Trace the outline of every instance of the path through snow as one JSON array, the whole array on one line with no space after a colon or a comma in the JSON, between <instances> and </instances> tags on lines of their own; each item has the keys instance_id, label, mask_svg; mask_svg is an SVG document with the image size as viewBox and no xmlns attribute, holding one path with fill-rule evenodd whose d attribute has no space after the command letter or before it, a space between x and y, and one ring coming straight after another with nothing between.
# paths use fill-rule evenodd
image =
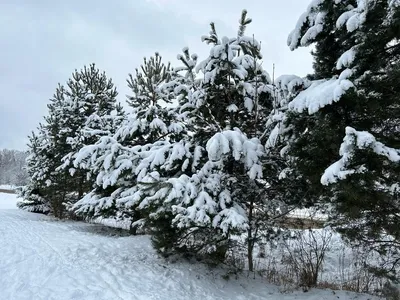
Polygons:
<instances>
[{"instance_id":1,"label":"path through snow","mask_svg":"<svg viewBox=\"0 0 400 300\"><path fill-rule=\"evenodd\" d=\"M102 226L82 223L57 221L45 216L29 213L15 209L16 195L0 194L0 300L53 300L74 299L78 300L150 299L176 300L180 299L201 300L213 299L246 300L276 299L289 300L357 299L364 300L373 298L369 296L338 292L313 290L307 293L300 292L282 294L277 287L267 285L262 281L246 279L226 281L204 266L185 263L169 264L156 256L147 236L125 237L100 234Z\"/></svg>"}]
</instances>

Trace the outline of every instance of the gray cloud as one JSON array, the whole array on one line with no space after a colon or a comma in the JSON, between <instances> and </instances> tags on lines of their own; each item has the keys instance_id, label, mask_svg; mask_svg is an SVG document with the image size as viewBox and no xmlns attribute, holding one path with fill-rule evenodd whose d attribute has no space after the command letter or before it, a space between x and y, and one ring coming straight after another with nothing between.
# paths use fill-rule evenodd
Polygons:
<instances>
[{"instance_id":1,"label":"gray cloud","mask_svg":"<svg viewBox=\"0 0 400 300\"><path fill-rule=\"evenodd\" d=\"M58 82L64 83L75 69L94 62L114 80L120 92L120 101L129 92L125 83L126 76L142 63L142 58L158 51L167 59L176 62L176 55L184 46L188 46L203 59L210 49L200 41L200 36L209 32L208 23L214 20L221 35L230 35L235 34L243 2L234 0L215 1L207 0L198 1L176 0L140 0L107 2L102 0L77 0L63 1L41 0L3 0L0 4L0 90L0 148L24 148L26 137L37 125L46 113L48 100L53 94ZM249 27L248 34L253 34L263 43L264 67L271 71L272 62L276 64L277 73L295 73L303 75L311 71L311 59L307 49L291 53L286 45L287 35L294 25L299 15L305 8L309 0L283 0L277 3L271 1L247 0L245 5L254 21Z\"/></svg>"}]
</instances>

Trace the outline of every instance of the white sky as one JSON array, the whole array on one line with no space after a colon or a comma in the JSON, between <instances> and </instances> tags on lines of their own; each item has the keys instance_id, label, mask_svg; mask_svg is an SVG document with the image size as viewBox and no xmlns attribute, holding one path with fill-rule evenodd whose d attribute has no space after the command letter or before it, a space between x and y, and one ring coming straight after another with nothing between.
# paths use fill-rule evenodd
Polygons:
<instances>
[{"instance_id":1,"label":"white sky","mask_svg":"<svg viewBox=\"0 0 400 300\"><path fill-rule=\"evenodd\" d=\"M210 47L200 41L200 37L209 32L209 23L214 20L219 36L235 36L239 17L243 8L248 9L248 15L254 22L248 27L247 35L253 35L262 42L263 64L264 68L271 73L273 62L276 66L276 74L295 74L303 76L312 71L312 61L309 49L301 49L291 52L286 44L288 34L294 27L300 14L305 10L311 0L245 0L121 0L115 1L93 0L73 0L65 1L43 0L0 0L0 7L0 148L26 149L27 136L38 124L47 112L48 99L52 97L58 83L64 84L75 69L80 69L85 65L94 63L111 77L118 88L120 101L124 101L129 90L126 86L126 79L142 62L143 57L152 55L157 51L167 60L176 65L176 55L187 45L192 53L197 53L200 61L205 59Z\"/></svg>"}]
</instances>

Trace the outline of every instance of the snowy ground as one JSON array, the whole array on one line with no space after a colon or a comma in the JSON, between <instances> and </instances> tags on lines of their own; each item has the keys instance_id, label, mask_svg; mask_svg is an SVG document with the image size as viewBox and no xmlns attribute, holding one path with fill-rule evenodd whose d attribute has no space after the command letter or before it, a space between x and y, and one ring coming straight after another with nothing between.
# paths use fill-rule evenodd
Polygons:
<instances>
[{"instance_id":1,"label":"snowy ground","mask_svg":"<svg viewBox=\"0 0 400 300\"><path fill-rule=\"evenodd\" d=\"M2 212L1 210L16 209L17 196L16 194L0 193L0 213ZM1 221L0 219L0 223L1 225ZM0 242L1 244L1 239ZM1 227L0 229L1 231Z\"/></svg>"},{"instance_id":2,"label":"snowy ground","mask_svg":"<svg viewBox=\"0 0 400 300\"><path fill-rule=\"evenodd\" d=\"M73 222L56 221L49 217L20 211L15 208L16 195L0 194L0 300L44 299L49 300L80 299L136 299L188 299L192 300L215 299L243 300L270 299L294 300L355 299L375 299L370 296L339 292L315 290L305 293L301 291L286 293L281 293L278 287L271 286L260 280L242 278L238 280L232 279L228 281L222 279L222 271L209 270L206 266L186 263L169 264L157 257L150 245L149 239L145 236L135 237L111 235L99 225Z\"/></svg>"},{"instance_id":3,"label":"snowy ground","mask_svg":"<svg viewBox=\"0 0 400 300\"><path fill-rule=\"evenodd\" d=\"M13 190L17 187L13 185L0 185L0 189Z\"/></svg>"},{"instance_id":4,"label":"snowy ground","mask_svg":"<svg viewBox=\"0 0 400 300\"><path fill-rule=\"evenodd\" d=\"M288 214L289 217L304 219L308 219L325 221L328 217L326 214L322 213L317 210L309 209L303 208L305 209L297 209L293 211Z\"/></svg>"}]
</instances>

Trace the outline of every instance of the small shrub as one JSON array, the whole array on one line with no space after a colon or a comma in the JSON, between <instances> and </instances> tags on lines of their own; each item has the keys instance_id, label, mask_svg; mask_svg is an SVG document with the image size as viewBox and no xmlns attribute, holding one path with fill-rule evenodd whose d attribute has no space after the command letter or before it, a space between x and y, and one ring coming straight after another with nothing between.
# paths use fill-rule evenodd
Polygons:
<instances>
[{"instance_id":1,"label":"small shrub","mask_svg":"<svg viewBox=\"0 0 400 300\"><path fill-rule=\"evenodd\" d=\"M386 282L382 290L382 294L385 298L387 300L400 300L400 291L399 287L389 282Z\"/></svg>"},{"instance_id":2,"label":"small shrub","mask_svg":"<svg viewBox=\"0 0 400 300\"><path fill-rule=\"evenodd\" d=\"M309 229L310 230L298 232L294 240L285 242L286 252L284 255L283 263L289 265L296 275L296 281L299 286L306 288L315 287L318 282L318 278L320 274L328 247L332 237L332 232L324 230L320 231Z\"/></svg>"}]
</instances>

